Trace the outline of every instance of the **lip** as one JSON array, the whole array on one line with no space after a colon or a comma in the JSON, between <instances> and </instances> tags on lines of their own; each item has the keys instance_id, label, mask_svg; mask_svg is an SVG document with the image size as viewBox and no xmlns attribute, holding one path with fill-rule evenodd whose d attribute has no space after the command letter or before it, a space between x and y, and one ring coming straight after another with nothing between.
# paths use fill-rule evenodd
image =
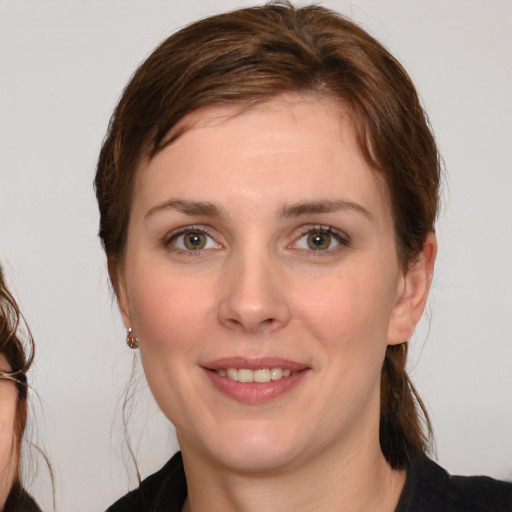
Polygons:
<instances>
[{"instance_id":1,"label":"lip","mask_svg":"<svg viewBox=\"0 0 512 512\"><path fill-rule=\"evenodd\" d=\"M229 398L247 404L261 404L280 397L294 389L307 375L311 368L302 363L280 358L270 357L253 359L241 357L230 357L207 362L201 365L204 372L216 389ZM244 368L254 370L261 368L277 368L290 369L293 373L288 377L266 383L243 383L218 375L215 371L228 368Z\"/></svg>"},{"instance_id":2,"label":"lip","mask_svg":"<svg viewBox=\"0 0 512 512\"><path fill-rule=\"evenodd\" d=\"M308 368L308 365L294 361L275 357L252 358L238 357L231 357L227 358L221 358L201 364L202 367L211 370L217 370L231 368L245 368L253 370L261 368L278 368L289 369L293 372L299 372Z\"/></svg>"}]
</instances>

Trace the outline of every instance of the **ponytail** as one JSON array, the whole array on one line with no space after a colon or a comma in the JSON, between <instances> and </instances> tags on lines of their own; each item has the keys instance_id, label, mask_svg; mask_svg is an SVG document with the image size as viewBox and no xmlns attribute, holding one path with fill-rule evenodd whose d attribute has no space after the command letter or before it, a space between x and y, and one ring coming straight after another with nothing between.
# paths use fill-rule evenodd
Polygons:
<instances>
[{"instance_id":1,"label":"ponytail","mask_svg":"<svg viewBox=\"0 0 512 512\"><path fill-rule=\"evenodd\" d=\"M424 405L409 377L405 368L407 357L407 342L400 345L388 346L382 370L381 381L381 397L380 442L381 448L389 464L395 469L406 467L417 455L431 451L432 441L432 426Z\"/></svg>"}]
</instances>

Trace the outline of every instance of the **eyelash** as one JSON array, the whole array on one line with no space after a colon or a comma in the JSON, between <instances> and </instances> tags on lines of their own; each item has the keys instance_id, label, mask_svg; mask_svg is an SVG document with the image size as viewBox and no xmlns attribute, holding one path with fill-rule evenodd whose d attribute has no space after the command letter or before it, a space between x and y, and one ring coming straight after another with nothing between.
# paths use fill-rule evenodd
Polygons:
<instances>
[{"instance_id":1,"label":"eyelash","mask_svg":"<svg viewBox=\"0 0 512 512\"><path fill-rule=\"evenodd\" d=\"M205 251L211 248L206 249L188 250L177 247L172 245L181 237L188 234L195 233L202 234L217 245L219 245L214 239L207 229L203 226L196 226L192 225L190 226L186 226L170 233L165 235L165 236L162 240L162 244L167 248L181 254L189 256L201 256Z\"/></svg>"},{"instance_id":2,"label":"eyelash","mask_svg":"<svg viewBox=\"0 0 512 512\"><path fill-rule=\"evenodd\" d=\"M319 249L316 250L312 249L298 249L307 252L311 252L316 256L320 256L327 253L331 253L337 250L341 247L351 247L351 238L343 232L331 226L321 225L314 225L312 226L304 226L301 230L298 236L294 239L293 245L296 245L298 241L305 237L306 235L317 234L326 234L335 239L339 244L339 246L334 248L328 248L323 250Z\"/></svg>"}]
</instances>

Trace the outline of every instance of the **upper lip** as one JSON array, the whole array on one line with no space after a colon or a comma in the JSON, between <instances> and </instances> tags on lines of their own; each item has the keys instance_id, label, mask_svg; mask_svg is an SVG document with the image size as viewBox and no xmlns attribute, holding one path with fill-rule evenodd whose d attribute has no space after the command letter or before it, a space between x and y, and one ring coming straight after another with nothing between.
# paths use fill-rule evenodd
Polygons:
<instances>
[{"instance_id":1,"label":"upper lip","mask_svg":"<svg viewBox=\"0 0 512 512\"><path fill-rule=\"evenodd\" d=\"M202 363L201 366L210 370L216 370L232 368L257 370L263 368L276 368L289 369L292 371L297 372L309 368L307 364L277 357L248 358L244 357L226 357Z\"/></svg>"}]
</instances>

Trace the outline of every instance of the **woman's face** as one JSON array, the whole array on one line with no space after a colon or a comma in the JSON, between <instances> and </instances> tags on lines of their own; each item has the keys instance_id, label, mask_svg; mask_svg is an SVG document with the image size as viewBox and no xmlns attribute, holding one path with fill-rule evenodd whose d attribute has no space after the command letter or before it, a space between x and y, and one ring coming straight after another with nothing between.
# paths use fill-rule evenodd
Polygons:
<instances>
[{"instance_id":1,"label":"woman's face","mask_svg":"<svg viewBox=\"0 0 512 512\"><path fill-rule=\"evenodd\" d=\"M410 291L397 259L393 223L384 185L361 156L347 113L327 99L284 96L239 114L231 107L209 107L191 114L184 121L189 129L171 145L138 168L119 298L125 324L139 337L142 360L148 383L161 409L174 424L182 450L230 468L255 471L291 467L323 453L332 456L347 455L378 444L380 374L387 344L404 342L412 332L403 309Z\"/></svg>"},{"instance_id":2,"label":"woman's face","mask_svg":"<svg viewBox=\"0 0 512 512\"><path fill-rule=\"evenodd\" d=\"M14 478L16 466L16 454L14 448L14 423L16 411L17 395L16 387L12 381L4 379L0 379L0 510L2 509L10 491ZM6 371L10 371L11 369L4 355L0 353L0 370Z\"/></svg>"}]
</instances>

